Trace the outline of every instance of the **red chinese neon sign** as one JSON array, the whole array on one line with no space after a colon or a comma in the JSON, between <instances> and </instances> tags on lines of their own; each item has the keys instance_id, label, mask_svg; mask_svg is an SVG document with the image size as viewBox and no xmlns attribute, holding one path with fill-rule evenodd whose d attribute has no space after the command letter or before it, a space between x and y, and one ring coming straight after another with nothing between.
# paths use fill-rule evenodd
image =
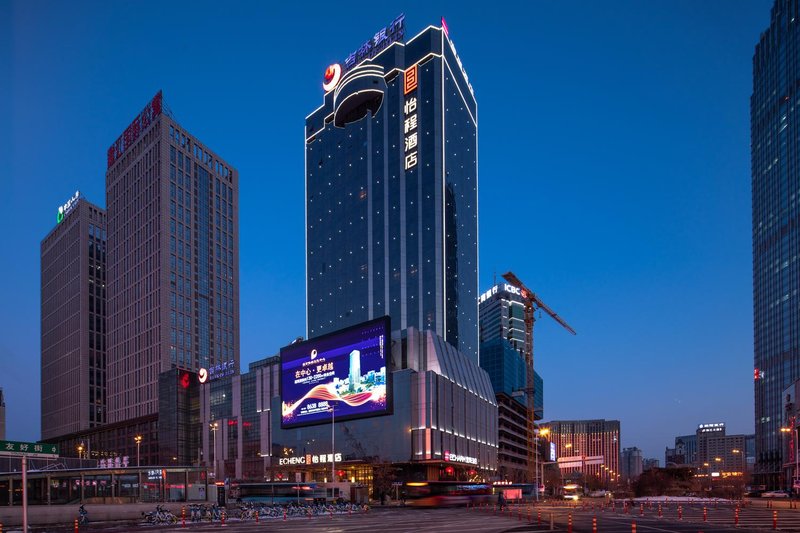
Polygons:
<instances>
[{"instance_id":1,"label":"red chinese neon sign","mask_svg":"<svg viewBox=\"0 0 800 533\"><path fill-rule=\"evenodd\" d=\"M123 133L109 148L107 154L107 164L109 168L138 138L141 133L150 126L153 122L162 112L162 91L159 91L145 107L141 113L136 117Z\"/></svg>"}]
</instances>

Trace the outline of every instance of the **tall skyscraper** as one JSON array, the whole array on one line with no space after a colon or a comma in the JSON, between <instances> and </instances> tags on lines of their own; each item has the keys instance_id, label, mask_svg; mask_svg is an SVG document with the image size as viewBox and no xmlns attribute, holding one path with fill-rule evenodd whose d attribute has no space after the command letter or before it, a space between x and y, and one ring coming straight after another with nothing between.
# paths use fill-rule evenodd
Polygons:
<instances>
[{"instance_id":1,"label":"tall skyscraper","mask_svg":"<svg viewBox=\"0 0 800 533\"><path fill-rule=\"evenodd\" d=\"M159 410L158 384L160 373L173 368L192 370L214 367L239 368L238 172L178 124L162 104L162 95L160 91L109 149L106 188L108 219L108 326L109 422L118 422L155 413Z\"/></svg>"},{"instance_id":2,"label":"tall skyscraper","mask_svg":"<svg viewBox=\"0 0 800 533\"><path fill-rule=\"evenodd\" d=\"M306 118L306 198L307 336L313 337L380 316L390 315L393 330L432 330L477 363L478 339L477 300L478 259L477 232L477 106L473 91L445 26L430 26L404 43L404 20L401 15L341 63L329 66L325 74L323 104Z\"/></svg>"},{"instance_id":3,"label":"tall skyscraper","mask_svg":"<svg viewBox=\"0 0 800 533\"><path fill-rule=\"evenodd\" d=\"M84 200L78 191L56 211L56 225L41 242L41 431L43 440L99 426L107 422L106 336L106 211Z\"/></svg>"},{"instance_id":4,"label":"tall skyscraper","mask_svg":"<svg viewBox=\"0 0 800 533\"><path fill-rule=\"evenodd\" d=\"M800 28L797 21L800 16L799 0L776 0L772 7L769 27L761 36L753 57L753 93L751 97L751 150L752 196L755 432L756 442L755 484L776 488L783 482L782 477L784 434L780 431L783 421L783 403L782 392L800 377L800 314L797 283L800 278L800 263L797 251L800 246L800 229L797 224L800 208L798 196L800 187L800 166L797 161L800 93L795 82L800 76Z\"/></svg>"},{"instance_id":5,"label":"tall skyscraper","mask_svg":"<svg viewBox=\"0 0 800 533\"><path fill-rule=\"evenodd\" d=\"M495 339L506 339L512 347L524 356L526 345L524 314L525 305L519 289L507 283L503 283L494 286L481 294L479 298L480 338L481 344Z\"/></svg>"}]
</instances>

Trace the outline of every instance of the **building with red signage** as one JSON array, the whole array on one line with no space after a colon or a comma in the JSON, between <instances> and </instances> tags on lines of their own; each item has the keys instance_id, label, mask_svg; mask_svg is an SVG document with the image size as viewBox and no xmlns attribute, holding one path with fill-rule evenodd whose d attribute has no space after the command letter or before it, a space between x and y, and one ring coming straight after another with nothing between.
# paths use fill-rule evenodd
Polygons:
<instances>
[{"instance_id":1,"label":"building with red signage","mask_svg":"<svg viewBox=\"0 0 800 533\"><path fill-rule=\"evenodd\" d=\"M307 336L311 338L388 314L396 331L411 328L433 331L477 364L478 360L478 180L477 103L465 70L445 26L429 26L407 40L402 14L337 64L321 70L322 104L305 118L306 200Z\"/></svg>"},{"instance_id":2,"label":"building with red signage","mask_svg":"<svg viewBox=\"0 0 800 533\"><path fill-rule=\"evenodd\" d=\"M159 413L158 380L161 373L172 368L195 370L230 361L236 369L239 363L239 310L238 172L174 120L165 110L160 91L107 151L106 193L108 220L108 344L109 422L116 422Z\"/></svg>"},{"instance_id":3,"label":"building with red signage","mask_svg":"<svg viewBox=\"0 0 800 533\"><path fill-rule=\"evenodd\" d=\"M106 260L107 252L106 211L85 200L77 192L66 202L55 210L55 226L41 242L41 428L43 440L101 426L107 422L106 302L107 280Z\"/></svg>"}]
</instances>

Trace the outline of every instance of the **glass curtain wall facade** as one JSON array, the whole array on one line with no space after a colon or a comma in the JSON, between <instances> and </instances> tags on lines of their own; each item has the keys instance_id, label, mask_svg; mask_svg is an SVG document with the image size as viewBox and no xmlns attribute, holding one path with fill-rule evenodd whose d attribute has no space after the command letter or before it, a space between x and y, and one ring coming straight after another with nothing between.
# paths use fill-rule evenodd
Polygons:
<instances>
[{"instance_id":1,"label":"glass curtain wall facade","mask_svg":"<svg viewBox=\"0 0 800 533\"><path fill-rule=\"evenodd\" d=\"M239 370L238 172L178 124L164 108L160 91L109 149L106 179L109 243L109 421L115 422L156 413L159 409L158 386L159 374L173 367L197 372L200 367L211 369L218 365Z\"/></svg>"},{"instance_id":2,"label":"glass curtain wall facade","mask_svg":"<svg viewBox=\"0 0 800 533\"><path fill-rule=\"evenodd\" d=\"M352 68L325 94L323 105L306 118L306 197L307 337L313 337L388 314L395 329L432 330L476 362L478 349L477 290L478 268L477 235L477 106L472 90L450 39L441 28L430 26L406 43L396 42Z\"/></svg>"},{"instance_id":3,"label":"glass curtain wall facade","mask_svg":"<svg viewBox=\"0 0 800 533\"><path fill-rule=\"evenodd\" d=\"M76 192L75 203L67 210L59 211L56 227L41 241L41 428L44 440L99 426L107 422L106 395L106 211L84 200Z\"/></svg>"},{"instance_id":4,"label":"glass curtain wall facade","mask_svg":"<svg viewBox=\"0 0 800 533\"><path fill-rule=\"evenodd\" d=\"M800 377L800 309L797 304L800 279L800 232L797 225L800 220L800 186L798 158L798 116L800 101L800 64L798 60L800 29L800 7L797 0L776 0L772 8L769 27L761 36L753 57L753 93L751 97L751 125L752 191L755 428L756 442L755 483L771 489L788 486L789 482L782 473L784 462L784 434L780 431L783 415L782 392Z\"/></svg>"}]
</instances>

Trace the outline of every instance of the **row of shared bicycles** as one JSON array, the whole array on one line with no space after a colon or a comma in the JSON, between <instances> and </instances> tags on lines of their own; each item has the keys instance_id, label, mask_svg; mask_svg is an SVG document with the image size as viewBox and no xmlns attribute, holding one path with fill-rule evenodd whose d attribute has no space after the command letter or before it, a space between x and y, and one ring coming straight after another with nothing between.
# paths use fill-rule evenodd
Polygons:
<instances>
[{"instance_id":1,"label":"row of shared bicycles","mask_svg":"<svg viewBox=\"0 0 800 533\"><path fill-rule=\"evenodd\" d=\"M236 520L240 521L277 519L302 517L307 518L321 516L337 515L368 512L369 505L353 504L347 502L327 503L301 504L292 503L283 505L279 504L273 505L247 502L238 504L234 507L224 508L214 504L191 504L186 507L186 520L193 523L206 522L220 522L224 520ZM153 512L142 512L142 523L149 525L175 524L183 518L158 504Z\"/></svg>"}]
</instances>

